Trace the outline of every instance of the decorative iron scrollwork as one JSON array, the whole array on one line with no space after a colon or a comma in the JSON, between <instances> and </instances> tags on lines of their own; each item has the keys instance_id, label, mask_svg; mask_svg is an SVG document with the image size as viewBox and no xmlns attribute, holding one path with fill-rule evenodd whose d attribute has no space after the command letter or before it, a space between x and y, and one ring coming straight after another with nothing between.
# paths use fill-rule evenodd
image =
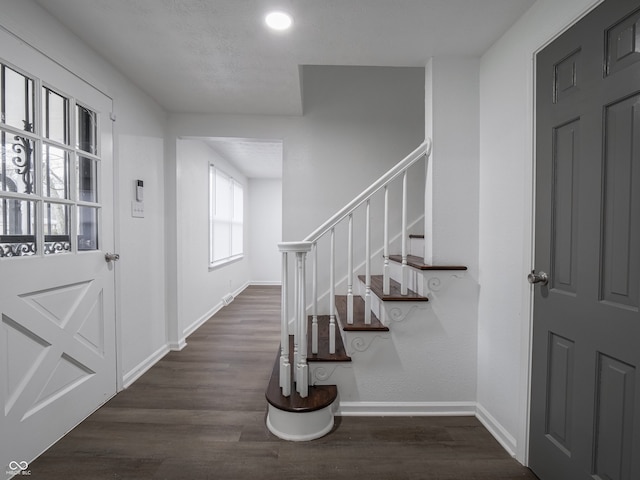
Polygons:
<instances>
[{"instance_id":1,"label":"decorative iron scrollwork","mask_svg":"<svg viewBox=\"0 0 640 480\"><path fill-rule=\"evenodd\" d=\"M25 193L29 194L34 193L33 186L32 155L33 149L28 138L17 135L13 137L16 142L12 146L12 150L16 155L12 157L12 161L16 168L17 173L21 175L25 188ZM33 124L23 121L25 125L25 131L30 132L33 130Z\"/></svg>"},{"instance_id":2,"label":"decorative iron scrollwork","mask_svg":"<svg viewBox=\"0 0 640 480\"><path fill-rule=\"evenodd\" d=\"M318 367L313 370L313 386L319 381L321 382L326 381L330 378L337 369L337 365L330 369L322 366Z\"/></svg>"},{"instance_id":3,"label":"decorative iron scrollwork","mask_svg":"<svg viewBox=\"0 0 640 480\"><path fill-rule=\"evenodd\" d=\"M54 242L50 243L46 243L44 246L44 255L52 254L69 252L71 250L71 246L69 242Z\"/></svg>"},{"instance_id":4,"label":"decorative iron scrollwork","mask_svg":"<svg viewBox=\"0 0 640 480\"><path fill-rule=\"evenodd\" d=\"M390 337L387 335L382 335L378 334L373 336L367 335L367 340L362 337L356 337L352 339L351 343L351 347L352 351L348 353L351 354L358 352L364 352L370 348L373 343L377 338L385 339Z\"/></svg>"},{"instance_id":5,"label":"decorative iron scrollwork","mask_svg":"<svg viewBox=\"0 0 640 480\"><path fill-rule=\"evenodd\" d=\"M2 244L0 244L0 258L26 256L35 254L35 249L36 247L35 242L30 242L28 243Z\"/></svg>"},{"instance_id":6,"label":"decorative iron scrollwork","mask_svg":"<svg viewBox=\"0 0 640 480\"><path fill-rule=\"evenodd\" d=\"M427 283L429 291L434 291L436 292L440 290L442 285L441 279L437 277L433 277L429 279Z\"/></svg>"},{"instance_id":7,"label":"decorative iron scrollwork","mask_svg":"<svg viewBox=\"0 0 640 480\"><path fill-rule=\"evenodd\" d=\"M394 307L389 310L389 316L392 321L397 322L401 322L407 319L414 311L420 309L424 309L418 305L414 305L408 309L406 308Z\"/></svg>"}]
</instances>

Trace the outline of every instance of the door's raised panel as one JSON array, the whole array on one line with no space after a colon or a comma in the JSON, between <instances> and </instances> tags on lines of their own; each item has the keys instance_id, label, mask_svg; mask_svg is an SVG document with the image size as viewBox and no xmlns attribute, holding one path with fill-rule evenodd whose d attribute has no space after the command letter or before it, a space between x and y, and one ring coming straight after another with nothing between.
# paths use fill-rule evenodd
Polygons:
<instances>
[{"instance_id":1,"label":"door's raised panel","mask_svg":"<svg viewBox=\"0 0 640 480\"><path fill-rule=\"evenodd\" d=\"M555 104L566 97L577 91L580 66L581 51L577 50L558 62L554 67L554 91L553 98Z\"/></svg>"},{"instance_id":2,"label":"door's raised panel","mask_svg":"<svg viewBox=\"0 0 640 480\"><path fill-rule=\"evenodd\" d=\"M83 343L101 357L104 356L104 338L105 326L104 322L103 291L101 290L97 296L96 300L85 319L80 326L75 336L77 340Z\"/></svg>"},{"instance_id":3,"label":"door's raised panel","mask_svg":"<svg viewBox=\"0 0 640 480\"><path fill-rule=\"evenodd\" d=\"M86 295L92 282L81 282L83 283L62 286L42 291L28 293L20 296L24 300L35 308L41 313L59 326L64 327L73 314L78 305Z\"/></svg>"},{"instance_id":4,"label":"door's raised panel","mask_svg":"<svg viewBox=\"0 0 640 480\"><path fill-rule=\"evenodd\" d=\"M578 119L554 129L553 172L553 193L554 201L552 225L552 288L569 293L576 293L578 238L577 232L578 224L578 171L580 128L580 120Z\"/></svg>"},{"instance_id":5,"label":"door's raised panel","mask_svg":"<svg viewBox=\"0 0 640 480\"><path fill-rule=\"evenodd\" d=\"M640 61L640 8L628 16L606 31L607 74L611 74L621 70L636 62Z\"/></svg>"},{"instance_id":6,"label":"door's raised panel","mask_svg":"<svg viewBox=\"0 0 640 480\"><path fill-rule=\"evenodd\" d=\"M594 472L597 478L604 480L631 480L632 442L632 432L634 415L640 412L634 412L635 367L603 354L599 352L597 392L597 425L594 448Z\"/></svg>"},{"instance_id":7,"label":"door's raised panel","mask_svg":"<svg viewBox=\"0 0 640 480\"><path fill-rule=\"evenodd\" d=\"M22 422L71 392L104 368L102 364L104 357L105 330L103 292L98 283L92 281L73 284L4 298L2 306L7 313L2 313L2 324L7 342L2 364L6 366L6 385L4 391L5 415L11 415Z\"/></svg>"},{"instance_id":8,"label":"door's raised panel","mask_svg":"<svg viewBox=\"0 0 640 480\"><path fill-rule=\"evenodd\" d=\"M640 286L640 251L637 247L640 242L640 94L607 107L605 117L605 179L603 250L601 287L603 300L637 308L639 304Z\"/></svg>"},{"instance_id":9,"label":"door's raised panel","mask_svg":"<svg viewBox=\"0 0 640 480\"><path fill-rule=\"evenodd\" d=\"M546 434L548 439L567 455L571 456L572 439L571 434L572 404L574 365L574 342L555 334L551 333L549 337L548 358L547 397Z\"/></svg>"},{"instance_id":10,"label":"door's raised panel","mask_svg":"<svg viewBox=\"0 0 640 480\"><path fill-rule=\"evenodd\" d=\"M3 377L7 380L2 393L4 400L5 410L4 414L8 415L26 386L31 380L34 374L41 364L51 344L36 334L30 331L8 316L2 314L2 327L5 331L6 344L3 349L1 366L7 369Z\"/></svg>"},{"instance_id":11,"label":"door's raised panel","mask_svg":"<svg viewBox=\"0 0 640 480\"><path fill-rule=\"evenodd\" d=\"M41 410L78 386L90 378L96 373L68 355L64 353L59 359L54 369L39 395L35 400L33 405L23 416L22 421Z\"/></svg>"}]
</instances>

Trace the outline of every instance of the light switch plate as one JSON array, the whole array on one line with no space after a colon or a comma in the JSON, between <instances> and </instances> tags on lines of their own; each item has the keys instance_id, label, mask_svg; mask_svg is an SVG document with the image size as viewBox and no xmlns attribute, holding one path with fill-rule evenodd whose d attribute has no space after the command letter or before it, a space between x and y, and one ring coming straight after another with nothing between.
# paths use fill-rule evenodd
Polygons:
<instances>
[{"instance_id":1,"label":"light switch plate","mask_svg":"<svg viewBox=\"0 0 640 480\"><path fill-rule=\"evenodd\" d=\"M134 200L134 201L131 202L131 213L132 217L139 218L144 218L144 202L138 202Z\"/></svg>"}]
</instances>

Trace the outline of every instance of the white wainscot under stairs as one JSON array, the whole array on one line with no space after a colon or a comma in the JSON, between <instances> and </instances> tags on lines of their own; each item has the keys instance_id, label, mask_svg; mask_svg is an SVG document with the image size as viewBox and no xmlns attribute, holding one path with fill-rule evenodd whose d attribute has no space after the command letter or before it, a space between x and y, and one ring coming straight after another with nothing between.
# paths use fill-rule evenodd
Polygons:
<instances>
[{"instance_id":1,"label":"white wainscot under stairs","mask_svg":"<svg viewBox=\"0 0 640 480\"><path fill-rule=\"evenodd\" d=\"M269 405L267 427L279 438L297 441L311 440L325 435L333 429L335 415L475 415L475 377L469 366L475 364L476 346L476 328L472 308L478 285L469 277L464 266L434 266L424 264L424 234L410 235L409 230L420 224L420 220L407 224L407 171L419 158L429 158L430 143L426 142L302 242L288 242L280 245L283 257L282 342L266 394ZM370 206L375 194L380 192L382 196L382 247L372 253L371 217ZM402 181L399 205L401 221L400 233L390 238L390 186L397 179ZM336 229L344 221L346 246L336 249ZM363 231L354 236L354 214L359 207L364 218L360 223ZM346 261L339 261L345 268L336 268L336 252L346 251ZM363 238L363 248L354 248L354 237ZM322 261L318 261L319 245L327 250ZM319 289L322 279L328 279L328 288ZM391 248L399 248L399 255L389 254ZM323 273L320 264L329 270Z\"/></svg>"}]
</instances>

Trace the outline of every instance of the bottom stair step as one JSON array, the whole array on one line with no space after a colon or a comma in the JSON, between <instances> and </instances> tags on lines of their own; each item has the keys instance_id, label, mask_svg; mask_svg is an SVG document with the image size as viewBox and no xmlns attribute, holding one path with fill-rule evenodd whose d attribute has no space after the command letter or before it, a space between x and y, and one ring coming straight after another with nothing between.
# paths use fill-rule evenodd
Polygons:
<instances>
[{"instance_id":1,"label":"bottom stair step","mask_svg":"<svg viewBox=\"0 0 640 480\"><path fill-rule=\"evenodd\" d=\"M308 397L302 398L295 390L295 386L292 381L292 394L288 397L283 396L280 386L280 348L276 357L270 380L265 393L265 396L270 405L287 412L301 413L317 411L329 406L337 399L337 385L326 385L310 386ZM293 336L290 336L290 363L293 363Z\"/></svg>"}]
</instances>

